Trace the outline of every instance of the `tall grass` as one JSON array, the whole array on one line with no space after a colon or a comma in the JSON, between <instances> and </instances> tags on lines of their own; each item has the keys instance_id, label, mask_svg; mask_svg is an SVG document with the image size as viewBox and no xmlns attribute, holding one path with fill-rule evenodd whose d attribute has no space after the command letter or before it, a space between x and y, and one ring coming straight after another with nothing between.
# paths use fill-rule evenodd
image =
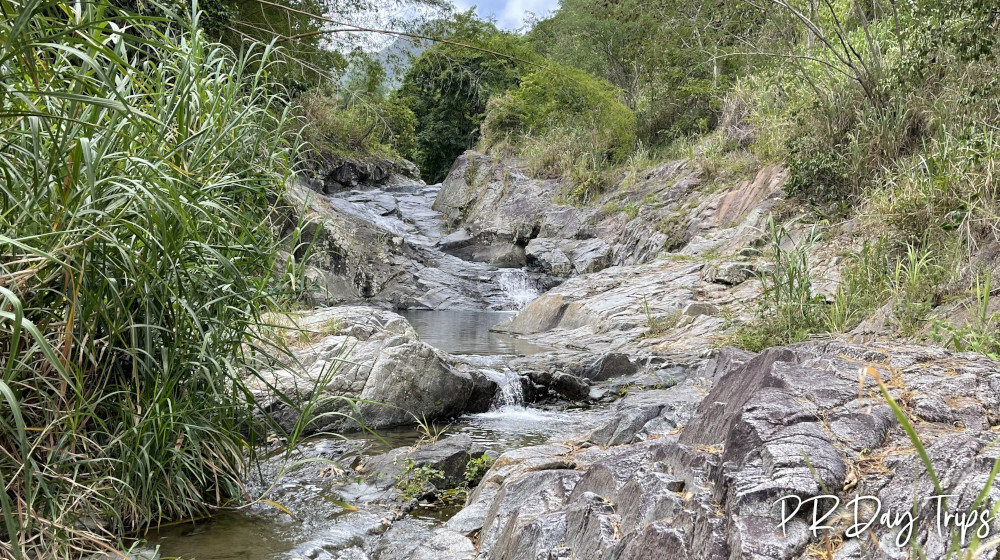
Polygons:
<instances>
[{"instance_id":1,"label":"tall grass","mask_svg":"<svg viewBox=\"0 0 1000 560\"><path fill-rule=\"evenodd\" d=\"M811 268L809 260L809 249L816 240L815 228L805 233L806 237L788 248L783 246L792 240L786 225L778 224L773 217L769 217L767 234L770 244L767 252L771 262L757 274L763 290L756 303L755 319L737 330L732 337L732 343L747 350L758 351L768 347L803 341L811 335L824 330L825 304L823 296L813 293Z\"/></svg>"},{"instance_id":2,"label":"tall grass","mask_svg":"<svg viewBox=\"0 0 1000 560\"><path fill-rule=\"evenodd\" d=\"M112 548L120 533L170 519L193 517L245 494L240 480L253 455L252 398L242 380L264 364L253 356L264 342L253 337L263 312L273 308L283 292L274 261L278 243L271 222L294 148L282 133L288 119L285 100L268 78L268 50L239 56L204 39L195 22L152 21L122 13L99 1L0 0L0 375L0 511L0 557L35 558L69 557Z\"/></svg>"}]
</instances>

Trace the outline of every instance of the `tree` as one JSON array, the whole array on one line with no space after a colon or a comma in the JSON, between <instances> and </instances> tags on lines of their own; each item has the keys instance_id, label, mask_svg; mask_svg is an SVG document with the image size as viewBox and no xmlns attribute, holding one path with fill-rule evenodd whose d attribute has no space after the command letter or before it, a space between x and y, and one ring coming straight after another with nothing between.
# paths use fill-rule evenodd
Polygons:
<instances>
[{"instance_id":1,"label":"tree","mask_svg":"<svg viewBox=\"0 0 1000 560\"><path fill-rule=\"evenodd\" d=\"M694 2L623 0L565 0L554 17L538 23L528 36L539 53L560 63L580 68L606 79L623 90L626 104L639 113L640 137L647 143L656 143L676 135L705 130L713 126L721 97L734 75L746 69L748 59L731 55L759 31L763 20L759 12L719 0L699 0Z\"/></svg>"},{"instance_id":2,"label":"tree","mask_svg":"<svg viewBox=\"0 0 1000 560\"><path fill-rule=\"evenodd\" d=\"M519 36L499 31L492 23L479 20L471 10L437 25L449 40L468 44L477 47L472 49L456 44L438 44L426 50L415 62L405 76L399 94L404 103L412 110L417 119L415 161L426 181L435 182L443 179L456 157L476 143L489 99L516 84L534 56Z\"/></svg>"}]
</instances>

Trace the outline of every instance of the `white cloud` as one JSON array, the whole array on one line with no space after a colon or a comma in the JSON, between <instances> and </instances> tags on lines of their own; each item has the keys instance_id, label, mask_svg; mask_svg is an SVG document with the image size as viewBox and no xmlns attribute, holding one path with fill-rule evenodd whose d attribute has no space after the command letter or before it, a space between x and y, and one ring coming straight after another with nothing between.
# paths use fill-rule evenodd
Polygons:
<instances>
[{"instance_id":1,"label":"white cloud","mask_svg":"<svg viewBox=\"0 0 1000 560\"><path fill-rule=\"evenodd\" d=\"M524 24L526 12L531 12L538 16L545 16L551 11L558 8L559 0L455 0L451 1L458 11L465 11L475 5L480 16L486 18L495 17L498 27L510 30L516 30Z\"/></svg>"},{"instance_id":2,"label":"white cloud","mask_svg":"<svg viewBox=\"0 0 1000 560\"><path fill-rule=\"evenodd\" d=\"M498 24L502 27L509 29L516 29L522 26L526 18L526 12L531 12L538 16L545 16L551 11L558 8L558 0L507 0L507 3L502 12L497 14Z\"/></svg>"}]
</instances>

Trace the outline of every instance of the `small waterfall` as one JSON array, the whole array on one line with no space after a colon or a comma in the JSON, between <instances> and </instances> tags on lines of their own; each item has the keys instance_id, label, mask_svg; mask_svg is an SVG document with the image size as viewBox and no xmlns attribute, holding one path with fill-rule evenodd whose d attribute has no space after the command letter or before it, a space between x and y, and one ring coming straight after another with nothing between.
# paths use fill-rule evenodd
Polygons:
<instances>
[{"instance_id":1,"label":"small waterfall","mask_svg":"<svg viewBox=\"0 0 1000 560\"><path fill-rule=\"evenodd\" d=\"M523 388L519 376L514 372L508 368L504 368L500 371L487 369L481 371L499 385L497 391L494 395L490 410L495 410L512 407L519 408L524 406L524 397Z\"/></svg>"},{"instance_id":2,"label":"small waterfall","mask_svg":"<svg viewBox=\"0 0 1000 560\"><path fill-rule=\"evenodd\" d=\"M497 277L497 281L500 288L508 302L507 306L507 310L517 311L523 309L526 305L539 296L539 291L532 280L528 276L525 272L519 269L508 269L502 271Z\"/></svg>"}]
</instances>

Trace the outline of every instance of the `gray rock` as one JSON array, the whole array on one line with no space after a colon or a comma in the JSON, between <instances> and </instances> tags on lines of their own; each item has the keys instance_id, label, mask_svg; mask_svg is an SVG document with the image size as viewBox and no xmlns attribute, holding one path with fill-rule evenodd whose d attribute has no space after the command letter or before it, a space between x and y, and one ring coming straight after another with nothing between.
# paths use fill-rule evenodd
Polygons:
<instances>
[{"instance_id":1,"label":"gray rock","mask_svg":"<svg viewBox=\"0 0 1000 560\"><path fill-rule=\"evenodd\" d=\"M790 494L803 499L829 493L839 495L842 505L857 495L878 497L891 512L913 511L913 497L932 497L935 492L930 476L869 375L858 377L860 368L873 368L889 383L888 390L913 419L953 511L969 508L985 487L997 457L995 426L1000 425L1000 364L979 355L949 353L937 348L897 343L868 347L827 340L771 349L754 356L728 348L716 351L699 372L702 382L716 381L706 396L691 379L671 388L631 393L620 401L612 418L585 438L600 445L561 453L576 471L536 470L558 466L558 449L511 454L487 475L489 491L479 493L469 506L483 512L480 554L490 558L524 558L537 557L622 559L649 558L806 558L825 543L823 531L815 536L809 531L809 512L802 513L780 531L780 510L774 501ZM835 558L876 557L904 558L908 549L895 547L896 529L872 525L873 538L848 539L833 553ZM951 536L938 536L934 507L918 504L913 537L928 558L945 556ZM983 508L1000 502L1000 489L988 488ZM657 433L649 426L671 424L684 429Z\"/></svg>"},{"instance_id":2,"label":"gray rock","mask_svg":"<svg viewBox=\"0 0 1000 560\"><path fill-rule=\"evenodd\" d=\"M548 385L550 388L564 398L572 400L584 400L588 398L590 393L590 386L586 381L568 373L558 372L552 376L551 381Z\"/></svg>"},{"instance_id":3,"label":"gray rock","mask_svg":"<svg viewBox=\"0 0 1000 560\"><path fill-rule=\"evenodd\" d=\"M619 352L612 352L603 355L597 360L581 372L581 377L594 381L601 381L633 374L639 369L637 365L632 362L626 354Z\"/></svg>"},{"instance_id":4,"label":"gray rock","mask_svg":"<svg viewBox=\"0 0 1000 560\"><path fill-rule=\"evenodd\" d=\"M535 238L530 241L525 248L525 255L527 264L555 276L568 277L573 271L573 265L570 259L562 249L563 244L560 240L547 238ZM570 242L570 246L575 245Z\"/></svg>"},{"instance_id":5,"label":"gray rock","mask_svg":"<svg viewBox=\"0 0 1000 560\"><path fill-rule=\"evenodd\" d=\"M469 538L457 532L444 528L428 529L425 524L402 520L392 524L381 537L375 550L374 558L381 560L471 560L475 558L475 546Z\"/></svg>"},{"instance_id":6,"label":"gray rock","mask_svg":"<svg viewBox=\"0 0 1000 560\"><path fill-rule=\"evenodd\" d=\"M597 238L582 241L573 248L571 254L571 258L574 270L578 273L582 274L600 271L610 266L612 253L611 248L604 240Z\"/></svg>"},{"instance_id":7,"label":"gray rock","mask_svg":"<svg viewBox=\"0 0 1000 560\"><path fill-rule=\"evenodd\" d=\"M465 433L444 438L436 442L410 447L398 448L383 454L372 457L364 463L362 473L367 475L380 485L393 485L410 463L415 467L427 467L440 471L443 478L432 480L435 486L442 489L458 487L464 483L467 465L472 460L482 457L485 453L485 448L477 444Z\"/></svg>"},{"instance_id":8,"label":"gray rock","mask_svg":"<svg viewBox=\"0 0 1000 560\"><path fill-rule=\"evenodd\" d=\"M707 265L704 270L705 281L728 285L735 285L743 283L750 278L754 270L753 264L748 262L720 262Z\"/></svg>"},{"instance_id":9,"label":"gray rock","mask_svg":"<svg viewBox=\"0 0 1000 560\"><path fill-rule=\"evenodd\" d=\"M473 237L464 229L459 229L444 237L439 241L439 245L443 250L448 251L465 248L472 243Z\"/></svg>"},{"instance_id":10,"label":"gray rock","mask_svg":"<svg viewBox=\"0 0 1000 560\"><path fill-rule=\"evenodd\" d=\"M472 261L483 262L499 267L510 268L520 268L526 265L526 256L525 249L519 245L512 243L497 243L484 247L479 247L472 251L470 257Z\"/></svg>"},{"instance_id":11,"label":"gray rock","mask_svg":"<svg viewBox=\"0 0 1000 560\"><path fill-rule=\"evenodd\" d=\"M491 558L506 559L534 558L537 552L550 550L563 540L565 533L565 513L560 511L566 504L569 496L582 473L569 470L528 471L522 476L502 486L486 513L479 541L479 553L488 552ZM556 515L545 515L556 511Z\"/></svg>"},{"instance_id":12,"label":"gray rock","mask_svg":"<svg viewBox=\"0 0 1000 560\"><path fill-rule=\"evenodd\" d=\"M418 340L414 340L384 349L373 364L359 399L379 404L361 403L360 408L362 422L371 429L409 424L414 421L414 415L430 419L451 417L459 414L465 410L473 391L474 384L469 373L457 370L445 362L447 358L437 350Z\"/></svg>"},{"instance_id":13,"label":"gray rock","mask_svg":"<svg viewBox=\"0 0 1000 560\"><path fill-rule=\"evenodd\" d=\"M328 197L311 192L303 180L294 181L286 191L281 233L291 239L295 233L301 245L291 248L281 257L301 259L305 244L311 245L312 255L306 274L309 288L308 302L313 306L361 302L395 308L442 309L509 309L511 302L499 283L497 266L522 266L525 261L522 247L517 244L492 243L477 245L469 232L458 232L442 239L442 215L430 209L438 189L412 180L383 191L352 191ZM470 262L474 257L482 262Z\"/></svg>"},{"instance_id":14,"label":"gray rock","mask_svg":"<svg viewBox=\"0 0 1000 560\"><path fill-rule=\"evenodd\" d=\"M481 409L491 387L495 386L455 364L449 356L420 341L412 327L400 316L391 312L362 307L336 307L317 310L294 319L301 329L318 333L320 340L295 350L295 359L249 383L255 388L263 408L286 430L291 431L300 417L299 410L285 399L278 398L272 388L292 397L306 398L316 390L323 402L312 412L317 419L308 424L306 433L323 430L346 431L359 429L358 421L371 429L414 424L414 417L430 420L455 416L470 408ZM344 398L362 399L369 402L359 403L355 412ZM334 327L336 332L323 334Z\"/></svg>"},{"instance_id":15,"label":"gray rock","mask_svg":"<svg viewBox=\"0 0 1000 560\"><path fill-rule=\"evenodd\" d=\"M683 308L682 313L683 315L691 317L696 317L704 315L711 316L718 315L720 310L717 306L706 302L693 302L688 304Z\"/></svg>"},{"instance_id":16,"label":"gray rock","mask_svg":"<svg viewBox=\"0 0 1000 560\"><path fill-rule=\"evenodd\" d=\"M366 188L370 189L419 180L419 171L413 163L405 160L394 160L379 158L364 161L351 159L319 158L307 158L299 162L303 169L303 175L311 188L324 194L331 194L346 190L358 188Z\"/></svg>"}]
</instances>

